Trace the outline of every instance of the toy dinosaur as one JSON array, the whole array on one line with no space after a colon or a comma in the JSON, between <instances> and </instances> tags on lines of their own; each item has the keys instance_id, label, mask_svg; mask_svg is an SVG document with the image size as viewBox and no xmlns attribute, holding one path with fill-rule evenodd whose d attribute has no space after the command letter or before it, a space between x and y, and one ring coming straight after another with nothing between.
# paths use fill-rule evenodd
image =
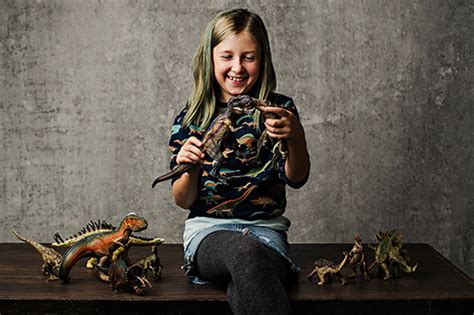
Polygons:
<instances>
[{"instance_id":1,"label":"toy dinosaur","mask_svg":"<svg viewBox=\"0 0 474 315\"><path fill-rule=\"evenodd\" d=\"M349 255L344 251L344 259L337 265L330 261L323 259L319 259L314 262L314 268L312 272L306 278L310 280L317 274L319 279L318 285L323 285L327 282L329 282L332 280L332 276L337 276L341 281L342 285L348 284L346 278L341 272L347 260Z\"/></svg>"},{"instance_id":2,"label":"toy dinosaur","mask_svg":"<svg viewBox=\"0 0 474 315\"><path fill-rule=\"evenodd\" d=\"M12 230L12 231L18 239L23 241L31 246L37 250L41 254L43 261L42 270L45 275L48 275L48 281L50 281L58 279L57 274L62 257L60 253L51 248L49 248L33 240L28 239L23 237L19 235L16 231Z\"/></svg>"},{"instance_id":3,"label":"toy dinosaur","mask_svg":"<svg viewBox=\"0 0 474 315\"><path fill-rule=\"evenodd\" d=\"M128 266L124 260L119 258L106 267L94 263L93 265L100 273L100 279L106 282L109 282L112 290L116 293L132 289L137 295L142 295L144 288L153 286L145 277L143 267L136 265Z\"/></svg>"},{"instance_id":4,"label":"toy dinosaur","mask_svg":"<svg viewBox=\"0 0 474 315\"><path fill-rule=\"evenodd\" d=\"M69 280L68 276L70 271L77 262L79 260L84 257L95 257L99 259L97 265L100 267L107 263L112 262L113 253L120 247L124 248L127 243L132 232L136 232L141 231L147 228L147 221L143 218L132 212L123 217L117 229L97 232L86 235L69 248L64 255L59 268L59 278L65 282Z\"/></svg>"},{"instance_id":5,"label":"toy dinosaur","mask_svg":"<svg viewBox=\"0 0 474 315\"><path fill-rule=\"evenodd\" d=\"M212 169L209 174L219 179L220 182L227 184L227 179L219 174L219 170L224 158L223 152L228 144L232 148L237 148L237 143L228 143L230 139L229 139L228 135L232 125L233 115L245 113L249 114L253 112L255 107L251 97L246 95L240 95L230 98L225 112L217 116L211 123L204 134L202 140L201 151L211 157L213 161ZM160 182L170 179L179 177L190 169L194 164L182 163L175 167L172 171L160 176L154 180L152 187L153 187Z\"/></svg>"},{"instance_id":6,"label":"toy dinosaur","mask_svg":"<svg viewBox=\"0 0 474 315\"><path fill-rule=\"evenodd\" d=\"M409 258L405 249L402 248L403 244L403 236L395 230L385 232L379 231L376 236L378 243L375 247L371 246L371 247L375 252L375 260L368 269L370 271L375 265L379 265L378 274L379 275L383 276L384 280L400 276L400 270L409 273L414 272L417 267L417 263L413 266L408 265Z\"/></svg>"},{"instance_id":7,"label":"toy dinosaur","mask_svg":"<svg viewBox=\"0 0 474 315\"><path fill-rule=\"evenodd\" d=\"M272 167L277 170L280 159L287 155L288 150L286 146L286 142L279 139L277 140L269 137L266 128L260 136L257 145L257 151L253 160L257 163L261 163L262 159L261 157L263 152L265 148L272 150L273 154L272 161ZM279 104L274 104L268 101L264 101L253 99L253 102L256 108L263 113L264 119L272 119L279 118L279 116L273 113L268 113L264 111L265 107L274 107L285 108L285 105Z\"/></svg>"},{"instance_id":8,"label":"toy dinosaur","mask_svg":"<svg viewBox=\"0 0 474 315\"><path fill-rule=\"evenodd\" d=\"M162 276L162 271L163 267L160 262L160 259L158 255L158 246L153 244L152 249L152 254L149 256L140 260L132 265L131 267L133 267L138 266L142 268L144 277L148 275L148 271L152 272L155 278L155 280L160 280Z\"/></svg>"},{"instance_id":9,"label":"toy dinosaur","mask_svg":"<svg viewBox=\"0 0 474 315\"><path fill-rule=\"evenodd\" d=\"M363 246L362 241L359 235L356 235L354 239L354 245L349 253L349 264L352 270L352 274L347 277L352 278L357 275L357 266L362 274L361 275L364 280L369 280L368 271L366 260L363 250Z\"/></svg>"},{"instance_id":10,"label":"toy dinosaur","mask_svg":"<svg viewBox=\"0 0 474 315\"><path fill-rule=\"evenodd\" d=\"M54 235L55 242L50 245L58 247L69 247L88 236L100 234L100 233L113 231L117 229L116 227L104 221L98 220L97 222L91 221L79 232L73 236L64 240L58 232ZM120 247L115 250L112 255L112 261L117 260L119 255L124 259L127 264L131 264L128 255L128 249L132 246L142 246L159 245L164 242L164 238L147 238L131 234L128 239L124 247ZM86 265L89 269L93 268L93 264L98 262L97 258L93 257L88 260Z\"/></svg>"}]
</instances>

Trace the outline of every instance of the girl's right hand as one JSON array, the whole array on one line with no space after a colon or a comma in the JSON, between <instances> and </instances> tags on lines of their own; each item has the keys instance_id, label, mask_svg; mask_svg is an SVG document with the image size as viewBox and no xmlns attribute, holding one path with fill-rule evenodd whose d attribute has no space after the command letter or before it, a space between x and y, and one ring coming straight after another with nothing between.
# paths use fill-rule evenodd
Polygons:
<instances>
[{"instance_id":1,"label":"girl's right hand","mask_svg":"<svg viewBox=\"0 0 474 315\"><path fill-rule=\"evenodd\" d=\"M194 164L202 164L204 159L205 155L201 150L202 143L198 138L191 136L193 137L188 138L184 144L181 148L177 155L176 162L179 164L183 163Z\"/></svg>"}]
</instances>

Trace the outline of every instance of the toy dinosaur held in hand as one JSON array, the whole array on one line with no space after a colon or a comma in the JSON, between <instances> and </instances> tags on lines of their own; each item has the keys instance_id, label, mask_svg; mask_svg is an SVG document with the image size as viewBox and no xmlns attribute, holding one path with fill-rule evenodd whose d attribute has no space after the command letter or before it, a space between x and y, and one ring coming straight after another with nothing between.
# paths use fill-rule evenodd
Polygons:
<instances>
[{"instance_id":1,"label":"toy dinosaur held in hand","mask_svg":"<svg viewBox=\"0 0 474 315\"><path fill-rule=\"evenodd\" d=\"M255 107L250 96L244 95L232 97L229 101L225 112L217 116L211 123L204 134L201 143L202 141L201 151L211 157L213 166L210 172L211 175L219 179L222 183L227 184L227 179L218 174L224 158L223 152L228 144L232 147L236 147L237 144L231 144L227 143L229 139L228 135L233 122L233 117L235 114L250 113L254 111ZM170 179L179 177L190 169L194 164L182 163L176 166L172 171L160 176L154 180L152 187L153 187L160 182Z\"/></svg>"}]
</instances>

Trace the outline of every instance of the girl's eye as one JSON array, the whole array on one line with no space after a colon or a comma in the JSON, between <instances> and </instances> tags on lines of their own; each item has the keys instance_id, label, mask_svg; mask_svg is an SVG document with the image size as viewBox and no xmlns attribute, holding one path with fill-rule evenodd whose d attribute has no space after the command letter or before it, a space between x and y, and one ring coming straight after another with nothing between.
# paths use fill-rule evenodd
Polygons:
<instances>
[{"instance_id":1,"label":"girl's eye","mask_svg":"<svg viewBox=\"0 0 474 315\"><path fill-rule=\"evenodd\" d=\"M223 55L220 57L224 60L229 60L233 57L230 55Z\"/></svg>"},{"instance_id":2,"label":"girl's eye","mask_svg":"<svg viewBox=\"0 0 474 315\"><path fill-rule=\"evenodd\" d=\"M245 60L248 61L254 61L255 59L255 57L253 56L245 56Z\"/></svg>"}]
</instances>

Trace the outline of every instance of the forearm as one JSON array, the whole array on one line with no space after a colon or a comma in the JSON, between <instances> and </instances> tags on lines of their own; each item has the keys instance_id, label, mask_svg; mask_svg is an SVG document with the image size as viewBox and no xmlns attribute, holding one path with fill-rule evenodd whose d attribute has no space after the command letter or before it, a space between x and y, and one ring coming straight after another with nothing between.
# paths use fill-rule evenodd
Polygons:
<instances>
[{"instance_id":1,"label":"forearm","mask_svg":"<svg viewBox=\"0 0 474 315\"><path fill-rule=\"evenodd\" d=\"M288 179L293 182L298 182L304 179L308 173L310 168L310 162L304 132L301 128L301 136L291 139L287 141L288 150L288 154L285 165L285 173Z\"/></svg>"},{"instance_id":2,"label":"forearm","mask_svg":"<svg viewBox=\"0 0 474 315\"><path fill-rule=\"evenodd\" d=\"M174 201L178 206L184 209L189 209L198 197L198 187L199 171L199 167L193 167L190 171L185 173L178 179L173 183L172 189L172 193Z\"/></svg>"}]
</instances>

